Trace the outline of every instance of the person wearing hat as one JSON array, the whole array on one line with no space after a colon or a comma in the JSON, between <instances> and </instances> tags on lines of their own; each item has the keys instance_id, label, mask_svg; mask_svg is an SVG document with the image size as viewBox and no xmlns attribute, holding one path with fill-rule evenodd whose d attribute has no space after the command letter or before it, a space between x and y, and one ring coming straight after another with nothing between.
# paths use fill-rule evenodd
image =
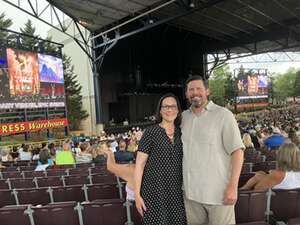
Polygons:
<instances>
[{"instance_id":1,"label":"person wearing hat","mask_svg":"<svg viewBox=\"0 0 300 225\"><path fill-rule=\"evenodd\" d=\"M268 149L269 150L275 150L277 149L284 143L285 139L283 135L281 135L280 129L276 127L272 128L269 128L269 131L271 134L272 135L265 139L264 144Z\"/></svg>"}]
</instances>

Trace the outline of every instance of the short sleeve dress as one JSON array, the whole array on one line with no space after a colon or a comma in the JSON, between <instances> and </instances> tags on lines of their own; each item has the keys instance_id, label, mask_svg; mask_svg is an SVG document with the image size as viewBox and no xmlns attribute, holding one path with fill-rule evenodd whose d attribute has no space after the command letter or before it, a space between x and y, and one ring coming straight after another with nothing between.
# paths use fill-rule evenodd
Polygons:
<instances>
[{"instance_id":1,"label":"short sleeve dress","mask_svg":"<svg viewBox=\"0 0 300 225\"><path fill-rule=\"evenodd\" d=\"M139 143L138 151L145 153L149 155L144 170L141 187L141 195L144 200L147 209L142 220L142 225L183 225L187 224L183 197L182 184L183 180L182 175L182 162L183 152L181 138L181 132L179 128L175 128L174 139L174 143L171 142L164 129L157 124L146 129Z\"/></svg>"}]
</instances>

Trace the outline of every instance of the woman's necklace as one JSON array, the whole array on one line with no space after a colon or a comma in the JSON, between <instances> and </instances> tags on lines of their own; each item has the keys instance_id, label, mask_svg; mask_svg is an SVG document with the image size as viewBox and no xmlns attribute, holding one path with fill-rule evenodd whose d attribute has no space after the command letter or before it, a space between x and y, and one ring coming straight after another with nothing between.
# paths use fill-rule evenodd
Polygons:
<instances>
[{"instance_id":1,"label":"woman's necklace","mask_svg":"<svg viewBox=\"0 0 300 225\"><path fill-rule=\"evenodd\" d=\"M165 131L170 140L173 142L174 140L175 127L169 128L164 127L161 123L160 125Z\"/></svg>"}]
</instances>

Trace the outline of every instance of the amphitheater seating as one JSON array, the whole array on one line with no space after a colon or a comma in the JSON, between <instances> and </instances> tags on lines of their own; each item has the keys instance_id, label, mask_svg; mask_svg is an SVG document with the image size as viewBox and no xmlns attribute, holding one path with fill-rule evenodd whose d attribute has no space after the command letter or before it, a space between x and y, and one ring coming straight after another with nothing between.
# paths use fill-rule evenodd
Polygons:
<instances>
[{"instance_id":1,"label":"amphitheater seating","mask_svg":"<svg viewBox=\"0 0 300 225\"><path fill-rule=\"evenodd\" d=\"M255 222L243 223L239 223L235 225L269 225L267 222L263 221L257 221Z\"/></svg>"},{"instance_id":2,"label":"amphitheater seating","mask_svg":"<svg viewBox=\"0 0 300 225\"><path fill-rule=\"evenodd\" d=\"M289 219L288 224L289 225L300 225L300 217L296 218Z\"/></svg>"},{"instance_id":3,"label":"amphitheater seating","mask_svg":"<svg viewBox=\"0 0 300 225\"><path fill-rule=\"evenodd\" d=\"M253 172L260 171L269 172L267 171L276 169L276 161L264 161L266 162L255 163L253 166Z\"/></svg>"},{"instance_id":4,"label":"amphitheater seating","mask_svg":"<svg viewBox=\"0 0 300 225\"><path fill-rule=\"evenodd\" d=\"M84 225L95 225L95 221L97 221L97 224L110 225L118 225L125 224L127 220L126 210L123 209L125 209L123 205L124 201L117 199L113 199L111 200L96 200L92 202L87 202L82 204L84 210L83 211L83 221Z\"/></svg>"},{"instance_id":5,"label":"amphitheater seating","mask_svg":"<svg viewBox=\"0 0 300 225\"><path fill-rule=\"evenodd\" d=\"M236 218L237 223L250 222L261 221L265 220L265 213L267 209L267 192L253 191L241 191L238 196L238 200L235 206Z\"/></svg>"},{"instance_id":6,"label":"amphitheater seating","mask_svg":"<svg viewBox=\"0 0 300 225\"><path fill-rule=\"evenodd\" d=\"M286 222L290 219L300 217L300 189L295 189L293 190L272 190L271 203L271 209L270 207L272 218L273 220Z\"/></svg>"}]
</instances>

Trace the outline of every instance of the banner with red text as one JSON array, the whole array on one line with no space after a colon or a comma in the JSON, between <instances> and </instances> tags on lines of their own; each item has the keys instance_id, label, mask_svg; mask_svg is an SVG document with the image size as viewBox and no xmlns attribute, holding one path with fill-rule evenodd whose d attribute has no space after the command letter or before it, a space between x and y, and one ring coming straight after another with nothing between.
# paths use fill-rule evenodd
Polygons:
<instances>
[{"instance_id":1,"label":"banner with red text","mask_svg":"<svg viewBox=\"0 0 300 225\"><path fill-rule=\"evenodd\" d=\"M26 132L33 132L41 130L57 128L62 128L68 126L68 122L67 118L62 118L58 119L40 120L24 122L12 123L0 124L0 135L6 135L19 133Z\"/></svg>"}]
</instances>

